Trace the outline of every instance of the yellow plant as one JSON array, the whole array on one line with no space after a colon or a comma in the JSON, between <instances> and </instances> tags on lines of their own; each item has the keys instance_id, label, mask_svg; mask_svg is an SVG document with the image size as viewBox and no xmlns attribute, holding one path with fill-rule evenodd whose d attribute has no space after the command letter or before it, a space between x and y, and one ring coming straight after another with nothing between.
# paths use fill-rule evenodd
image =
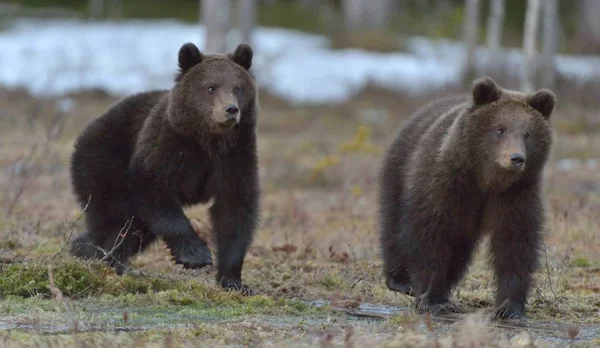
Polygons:
<instances>
[{"instance_id":1,"label":"yellow plant","mask_svg":"<svg viewBox=\"0 0 600 348\"><path fill-rule=\"evenodd\" d=\"M358 197L362 195L363 191L360 185L354 185L351 190L352 190L353 195L356 197Z\"/></svg>"},{"instance_id":2,"label":"yellow plant","mask_svg":"<svg viewBox=\"0 0 600 348\"><path fill-rule=\"evenodd\" d=\"M319 176L328 168L336 165L340 163L340 159L339 156L327 156L323 158L316 163L313 168L313 180L317 178Z\"/></svg>"},{"instance_id":3,"label":"yellow plant","mask_svg":"<svg viewBox=\"0 0 600 348\"><path fill-rule=\"evenodd\" d=\"M379 154L382 152L381 148L370 143L369 140L371 134L371 130L368 126L361 125L358 129L352 140L348 142L344 143L340 146L340 151L347 153L364 153Z\"/></svg>"}]
</instances>

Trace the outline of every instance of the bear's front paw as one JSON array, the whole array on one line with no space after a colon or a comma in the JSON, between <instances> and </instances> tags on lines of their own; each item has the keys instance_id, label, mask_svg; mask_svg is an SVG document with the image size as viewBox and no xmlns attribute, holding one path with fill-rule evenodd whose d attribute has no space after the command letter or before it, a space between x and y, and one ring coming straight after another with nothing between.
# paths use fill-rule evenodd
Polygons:
<instances>
[{"instance_id":1,"label":"bear's front paw","mask_svg":"<svg viewBox=\"0 0 600 348\"><path fill-rule=\"evenodd\" d=\"M497 319L524 319L524 306L520 304L514 303L506 300L503 304L496 308L493 312L493 317Z\"/></svg>"},{"instance_id":2,"label":"bear's front paw","mask_svg":"<svg viewBox=\"0 0 600 348\"><path fill-rule=\"evenodd\" d=\"M171 242L167 242L175 261L175 264L182 264L184 268L193 269L198 269L213 264L210 250L205 243L200 240L196 241L188 241L180 241L176 243Z\"/></svg>"},{"instance_id":3,"label":"bear's front paw","mask_svg":"<svg viewBox=\"0 0 600 348\"><path fill-rule=\"evenodd\" d=\"M413 292L413 288L411 282L409 281L402 281L396 280L391 277L388 277L386 281L386 285L389 290L405 294L409 296L411 296Z\"/></svg>"},{"instance_id":4,"label":"bear's front paw","mask_svg":"<svg viewBox=\"0 0 600 348\"><path fill-rule=\"evenodd\" d=\"M416 302L416 306L417 312L422 313L431 312L432 315L441 315L455 313L464 313L464 309L459 305L447 300L441 301L431 302L426 298L422 299L418 299Z\"/></svg>"},{"instance_id":5,"label":"bear's front paw","mask_svg":"<svg viewBox=\"0 0 600 348\"><path fill-rule=\"evenodd\" d=\"M221 287L225 289L226 290L233 291L237 291L241 293L243 295L255 295L256 293L254 290L247 286L242 284L243 283L239 280L233 280L225 278L219 282Z\"/></svg>"}]
</instances>

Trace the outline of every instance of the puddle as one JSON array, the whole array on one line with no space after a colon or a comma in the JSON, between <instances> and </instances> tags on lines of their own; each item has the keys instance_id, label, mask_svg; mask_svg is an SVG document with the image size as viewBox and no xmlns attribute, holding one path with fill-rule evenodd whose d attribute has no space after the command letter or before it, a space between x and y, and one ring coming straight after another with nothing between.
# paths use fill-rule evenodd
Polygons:
<instances>
[{"instance_id":1,"label":"puddle","mask_svg":"<svg viewBox=\"0 0 600 348\"><path fill-rule=\"evenodd\" d=\"M70 324L65 318L59 323L38 322L22 318L6 318L0 319L0 332L14 330L47 334L68 334L75 331L80 332L129 332L159 329L167 330L171 329L192 328L198 323L210 323L214 324L250 320L279 327L296 325L300 322L317 326L325 322L329 319L321 318L293 317L278 315L263 315L255 317L238 317L230 318L190 315L183 310L168 317L152 317L152 313L143 309L123 308L117 309L105 308L94 313L114 314L110 319L98 321L93 319L78 321L76 325ZM490 324L506 332L510 337L522 331L528 331L534 338L538 338L547 343L563 346L573 342L569 337L568 333L570 328L575 327L580 330L574 342L582 343L600 338L600 325L588 324L577 324L567 325L559 323L528 321L494 321ZM355 321L377 325L376 322L403 313L409 314L413 308L381 305L366 303L361 303L358 307L352 309L337 307L332 307L336 310L346 313L348 320ZM447 330L455 323L464 319L464 315L433 316L432 320L445 324L439 330ZM137 319L126 324L120 319L115 319L125 310ZM318 307L330 305L330 301L319 300L315 301L304 301L310 305Z\"/></svg>"},{"instance_id":2,"label":"puddle","mask_svg":"<svg viewBox=\"0 0 600 348\"><path fill-rule=\"evenodd\" d=\"M555 344L568 344L573 342L569 337L569 329L576 328L580 331L575 338L574 342L585 342L600 338L600 325L596 324L565 324L549 322L521 321L513 320L511 321L492 321L491 325L497 328L505 331L511 335L516 334L522 331L526 331L545 342ZM377 320L382 320L399 314L412 312L412 308L362 303L356 308L352 309L337 307L332 308L345 312L348 315L366 319ZM432 320L434 321L447 323L449 325L464 319L465 315L455 315L432 316ZM318 300L314 301L308 301L307 303L318 307L331 304L329 301Z\"/></svg>"},{"instance_id":3,"label":"puddle","mask_svg":"<svg viewBox=\"0 0 600 348\"><path fill-rule=\"evenodd\" d=\"M192 324L177 324L159 325L155 324L147 325L135 325L117 326L78 322L77 325L57 324L42 324L18 322L6 322L0 321L0 331L15 330L48 334L66 334L76 332L103 332L116 331L127 332L142 331L154 329L173 329L191 327L195 326Z\"/></svg>"}]
</instances>

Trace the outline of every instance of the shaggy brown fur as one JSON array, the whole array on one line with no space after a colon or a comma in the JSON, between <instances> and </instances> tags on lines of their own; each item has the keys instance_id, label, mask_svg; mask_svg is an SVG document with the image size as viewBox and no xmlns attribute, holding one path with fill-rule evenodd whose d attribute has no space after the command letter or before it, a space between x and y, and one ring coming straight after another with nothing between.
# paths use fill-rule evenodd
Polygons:
<instances>
[{"instance_id":1,"label":"shaggy brown fur","mask_svg":"<svg viewBox=\"0 0 600 348\"><path fill-rule=\"evenodd\" d=\"M158 237L165 241L177 263L187 268L199 268L212 264L212 256L206 244L193 230L182 208L194 204L215 201L209 209L218 249L218 282L224 287L251 291L241 283L241 273L244 257L251 242L259 219L259 187L256 136L258 97L254 79L250 72L253 53L249 46L240 44L233 53L221 55L203 55L194 44L186 43L179 51L179 70L173 89L145 92L125 98L87 126L77 140L71 163L72 184L79 203L83 207L89 202L85 215L88 230L73 242L72 254L84 258L105 258L122 274L129 258L141 251ZM104 256L116 245L111 255Z\"/></svg>"},{"instance_id":2,"label":"shaggy brown fur","mask_svg":"<svg viewBox=\"0 0 600 348\"><path fill-rule=\"evenodd\" d=\"M401 130L386 153L380 179L380 239L385 269L386 284L390 290L416 294L415 305L422 311L463 311L449 300L451 289L463 276L471 260L472 252L484 233L491 233L491 254L497 280L496 317L523 317L528 290L537 265L544 211L541 193L542 173L553 142L550 118L556 98L550 90L540 90L531 95L500 88L491 78L483 77L474 82L471 96L451 97L432 103L416 113Z\"/></svg>"}]
</instances>

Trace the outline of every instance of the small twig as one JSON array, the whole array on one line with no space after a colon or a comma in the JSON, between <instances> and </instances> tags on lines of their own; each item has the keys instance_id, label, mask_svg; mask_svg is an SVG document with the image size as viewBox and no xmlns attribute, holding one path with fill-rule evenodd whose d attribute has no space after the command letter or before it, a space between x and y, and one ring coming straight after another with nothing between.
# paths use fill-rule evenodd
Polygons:
<instances>
[{"instance_id":1,"label":"small twig","mask_svg":"<svg viewBox=\"0 0 600 348\"><path fill-rule=\"evenodd\" d=\"M55 286L51 263L48 266L48 271L49 285L47 285L52 297L55 300L62 303L65 307L65 308L69 312L70 308L66 300L63 296L63 294L61 290L56 286Z\"/></svg>"},{"instance_id":2,"label":"small twig","mask_svg":"<svg viewBox=\"0 0 600 348\"><path fill-rule=\"evenodd\" d=\"M550 289L553 294L555 299L557 299L557 296L554 290L554 288L552 282L551 275L547 253L547 248L545 244L544 245L545 264L546 266L547 272L547 276Z\"/></svg>"},{"instance_id":3,"label":"small twig","mask_svg":"<svg viewBox=\"0 0 600 348\"><path fill-rule=\"evenodd\" d=\"M82 290L77 293L74 294L70 297L75 298L89 289L94 285L90 285L88 286Z\"/></svg>"},{"instance_id":4,"label":"small twig","mask_svg":"<svg viewBox=\"0 0 600 348\"><path fill-rule=\"evenodd\" d=\"M356 281L355 281L351 287L352 291L356 286L356 284L357 286L359 282L360 283L363 279L362 277L360 278Z\"/></svg>"},{"instance_id":5,"label":"small twig","mask_svg":"<svg viewBox=\"0 0 600 348\"><path fill-rule=\"evenodd\" d=\"M87 209L90 203L91 199L91 195L90 195L86 204L74 222L71 225L67 220L66 223L70 230L70 233L65 243L59 250L56 254L53 255L51 259L53 259L57 256L64 250L71 240L75 228L77 223L78 223Z\"/></svg>"},{"instance_id":6,"label":"small twig","mask_svg":"<svg viewBox=\"0 0 600 348\"><path fill-rule=\"evenodd\" d=\"M18 190L13 198L10 202L7 209L6 214L7 217L11 215L17 203L22 195L31 183L40 175L40 171L38 169L35 173L25 180L22 184L18 186Z\"/></svg>"},{"instance_id":7,"label":"small twig","mask_svg":"<svg viewBox=\"0 0 600 348\"><path fill-rule=\"evenodd\" d=\"M127 220L125 224L121 230L120 231L116 238L112 249L107 253L105 253L105 256L99 261L105 261L114 254L114 253L122 244L128 232L132 225L133 221L133 216L131 220ZM127 228L124 232L122 230L126 228ZM120 239L119 241L119 237L121 237Z\"/></svg>"}]
</instances>

